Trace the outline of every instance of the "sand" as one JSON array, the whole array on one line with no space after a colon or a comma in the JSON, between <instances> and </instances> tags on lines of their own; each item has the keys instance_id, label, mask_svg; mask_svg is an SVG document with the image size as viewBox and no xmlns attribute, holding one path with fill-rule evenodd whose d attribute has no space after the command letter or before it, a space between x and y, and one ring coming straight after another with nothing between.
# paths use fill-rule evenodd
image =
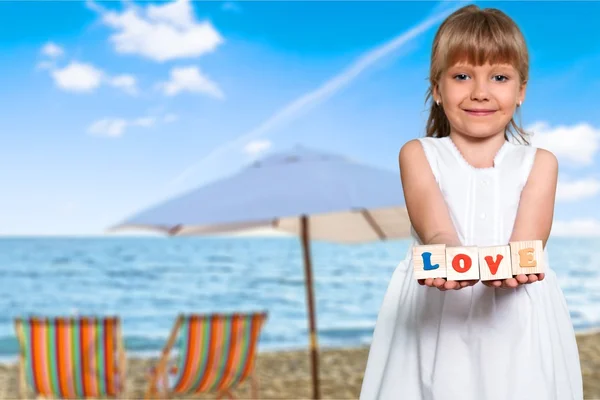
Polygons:
<instances>
[{"instance_id":1,"label":"sand","mask_svg":"<svg viewBox=\"0 0 600 400\"><path fill-rule=\"evenodd\" d=\"M264 399L311 399L312 388L310 374L308 353L303 351L285 352L259 353L256 366L260 382L260 397ZM368 348L321 350L320 365L322 399L357 399L359 394L368 351ZM600 400L600 331L578 335L582 371L584 380L584 395L586 400ZM128 390L123 398L132 399L143 398L146 382L145 374L155 360L131 358L128 362ZM18 374L17 365L0 365L0 399L18 399ZM249 398L249 385L246 383L233 393L239 398ZM211 399L215 396L207 395L199 398Z\"/></svg>"}]
</instances>

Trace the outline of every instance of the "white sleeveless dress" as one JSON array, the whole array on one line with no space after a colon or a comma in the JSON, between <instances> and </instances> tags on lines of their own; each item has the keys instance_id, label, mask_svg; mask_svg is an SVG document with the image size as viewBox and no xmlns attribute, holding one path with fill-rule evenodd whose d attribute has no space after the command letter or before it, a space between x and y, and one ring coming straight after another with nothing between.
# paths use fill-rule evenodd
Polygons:
<instances>
[{"instance_id":1,"label":"white sleeveless dress","mask_svg":"<svg viewBox=\"0 0 600 400\"><path fill-rule=\"evenodd\" d=\"M578 350L568 308L554 272L548 263L544 281L521 286L515 289L496 289L487 287L479 282L474 286L456 291L442 291L417 284L413 274L412 251L411 245L405 259L397 267L392 276L379 313L372 341L360 396L360 400L582 400L583 392ZM437 182L445 198L462 245L487 246L508 244L513 227L521 193L533 164L536 148L508 142L498 151L492 168L475 168L468 164L450 138L420 138L420 140ZM413 230L413 244L421 243Z\"/></svg>"}]
</instances>

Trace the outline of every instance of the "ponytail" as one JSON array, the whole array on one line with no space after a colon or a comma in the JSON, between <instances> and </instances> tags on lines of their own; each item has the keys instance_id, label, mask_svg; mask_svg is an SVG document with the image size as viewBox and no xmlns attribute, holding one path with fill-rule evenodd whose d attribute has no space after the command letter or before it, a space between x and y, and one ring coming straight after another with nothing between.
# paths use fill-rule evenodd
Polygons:
<instances>
[{"instance_id":1,"label":"ponytail","mask_svg":"<svg viewBox=\"0 0 600 400\"><path fill-rule=\"evenodd\" d=\"M517 112L519 116L519 124L515 120L513 116L510 121L505 132L505 136L508 140L506 132L510 132L512 136L523 144L528 145L532 144L528 141L527 137L531 136L532 134L527 132L523 129L521 125L521 121L520 106L517 107Z\"/></svg>"},{"instance_id":2,"label":"ponytail","mask_svg":"<svg viewBox=\"0 0 600 400\"><path fill-rule=\"evenodd\" d=\"M450 124L441 104L439 105L434 102L432 96L432 92L431 88L427 91L426 102L430 100L430 111L426 126L426 136L431 137L440 138L449 136L451 129Z\"/></svg>"}]
</instances>

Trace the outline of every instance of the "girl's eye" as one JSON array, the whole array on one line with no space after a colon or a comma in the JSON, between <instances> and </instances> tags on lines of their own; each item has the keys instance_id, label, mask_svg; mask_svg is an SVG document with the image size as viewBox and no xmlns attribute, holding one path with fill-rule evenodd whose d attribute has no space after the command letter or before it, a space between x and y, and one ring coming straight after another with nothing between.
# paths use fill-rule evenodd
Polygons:
<instances>
[{"instance_id":1,"label":"girl's eye","mask_svg":"<svg viewBox=\"0 0 600 400\"><path fill-rule=\"evenodd\" d=\"M501 82L506 82L504 81L508 80L508 77L507 77L503 75L496 75L495 77L494 75L494 80Z\"/></svg>"},{"instance_id":2,"label":"girl's eye","mask_svg":"<svg viewBox=\"0 0 600 400\"><path fill-rule=\"evenodd\" d=\"M459 80L464 80L468 79L468 76L465 74L458 74L454 76L454 79Z\"/></svg>"}]
</instances>

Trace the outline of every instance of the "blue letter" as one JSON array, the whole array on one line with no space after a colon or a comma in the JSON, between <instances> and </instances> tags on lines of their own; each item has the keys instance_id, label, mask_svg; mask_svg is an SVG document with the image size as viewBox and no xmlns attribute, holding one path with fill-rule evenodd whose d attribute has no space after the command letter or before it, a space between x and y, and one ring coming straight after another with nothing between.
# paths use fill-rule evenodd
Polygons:
<instances>
[{"instance_id":1,"label":"blue letter","mask_svg":"<svg viewBox=\"0 0 600 400\"><path fill-rule=\"evenodd\" d=\"M421 254L423 259L424 270L434 270L439 268L439 264L432 265L431 262L431 255L433 255L429 252L425 252Z\"/></svg>"}]
</instances>

